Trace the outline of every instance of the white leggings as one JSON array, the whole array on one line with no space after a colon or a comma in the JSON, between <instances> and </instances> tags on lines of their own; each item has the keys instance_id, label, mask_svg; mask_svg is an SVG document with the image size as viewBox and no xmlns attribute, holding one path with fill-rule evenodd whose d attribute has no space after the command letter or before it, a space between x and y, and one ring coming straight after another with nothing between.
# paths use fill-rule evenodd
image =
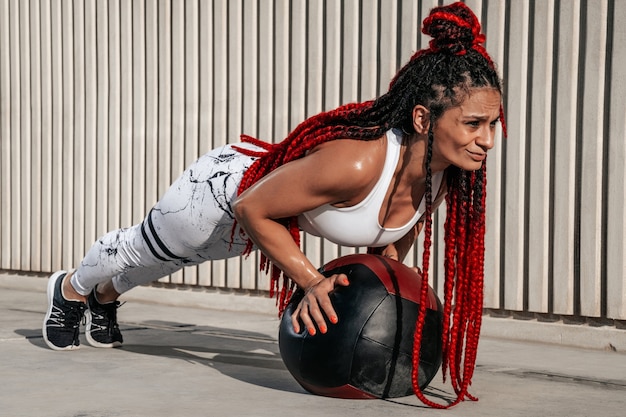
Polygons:
<instances>
[{"instance_id":1,"label":"white leggings","mask_svg":"<svg viewBox=\"0 0 626 417\"><path fill-rule=\"evenodd\" d=\"M154 281L186 266L199 264L207 260L223 259L241 255L246 243L242 236L242 230L238 228L231 243L231 234L234 218L231 203L235 197L243 174L256 158L244 155L228 145L215 149L204 155L191 165L172 185L162 198L148 214L142 223L108 233L95 242L71 277L71 283L78 293L87 296L96 285L112 279L115 290L121 294L136 286ZM236 146L258 150L262 149L246 143L240 143Z\"/></svg>"}]
</instances>

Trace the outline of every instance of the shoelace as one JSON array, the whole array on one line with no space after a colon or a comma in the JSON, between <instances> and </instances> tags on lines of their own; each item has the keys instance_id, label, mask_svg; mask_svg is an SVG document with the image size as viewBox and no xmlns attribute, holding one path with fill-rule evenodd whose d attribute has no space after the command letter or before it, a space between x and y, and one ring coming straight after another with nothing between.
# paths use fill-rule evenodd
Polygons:
<instances>
[{"instance_id":1,"label":"shoelace","mask_svg":"<svg viewBox=\"0 0 626 417\"><path fill-rule=\"evenodd\" d=\"M112 303L102 304L98 303L99 307L106 313L103 315L97 314L99 319L107 319L107 324L106 329L108 334L111 335L113 332L113 330L118 330L119 326L117 322L117 309L122 306L125 302L123 303L116 301ZM102 326L97 326L102 330L105 328Z\"/></svg>"},{"instance_id":2,"label":"shoelace","mask_svg":"<svg viewBox=\"0 0 626 417\"><path fill-rule=\"evenodd\" d=\"M84 318L84 308L79 307L75 306L71 306L66 310L61 309L53 305L53 310L51 314L51 320L58 324L61 327L73 328L74 329L78 327Z\"/></svg>"}]
</instances>

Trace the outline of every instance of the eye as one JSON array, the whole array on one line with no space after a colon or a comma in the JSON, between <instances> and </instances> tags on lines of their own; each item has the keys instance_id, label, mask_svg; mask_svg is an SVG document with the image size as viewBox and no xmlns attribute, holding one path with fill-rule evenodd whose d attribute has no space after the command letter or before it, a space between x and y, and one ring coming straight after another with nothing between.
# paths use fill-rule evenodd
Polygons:
<instances>
[{"instance_id":1,"label":"eye","mask_svg":"<svg viewBox=\"0 0 626 417\"><path fill-rule=\"evenodd\" d=\"M476 120L472 120L474 121L469 121L465 123L469 126L475 127L479 127L480 123L480 121Z\"/></svg>"}]
</instances>

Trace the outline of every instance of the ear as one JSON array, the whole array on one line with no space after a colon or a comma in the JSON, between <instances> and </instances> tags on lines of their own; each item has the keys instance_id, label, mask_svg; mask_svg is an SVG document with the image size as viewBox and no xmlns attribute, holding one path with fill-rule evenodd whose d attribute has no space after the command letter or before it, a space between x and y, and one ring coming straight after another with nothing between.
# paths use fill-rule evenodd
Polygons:
<instances>
[{"instance_id":1,"label":"ear","mask_svg":"<svg viewBox=\"0 0 626 417\"><path fill-rule=\"evenodd\" d=\"M430 121L430 112L425 106L421 105L416 105L413 110L412 116L413 118L413 127L415 131L419 134L427 134L429 129Z\"/></svg>"}]
</instances>

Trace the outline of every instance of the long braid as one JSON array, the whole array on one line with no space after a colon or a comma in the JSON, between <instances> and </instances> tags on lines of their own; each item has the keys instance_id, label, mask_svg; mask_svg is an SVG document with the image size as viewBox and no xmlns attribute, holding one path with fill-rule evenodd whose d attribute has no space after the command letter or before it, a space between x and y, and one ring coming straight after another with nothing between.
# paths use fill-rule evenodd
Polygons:
<instances>
[{"instance_id":1,"label":"long braid","mask_svg":"<svg viewBox=\"0 0 626 417\"><path fill-rule=\"evenodd\" d=\"M448 360L450 380L457 394L461 394L459 386L462 380L459 370L461 360L464 329L463 315L465 305L464 300L467 270L466 254L467 250L467 231L468 208L469 204L467 192L467 172L462 171L458 177L459 196L458 200L456 229L454 232L456 236L456 276L453 299L443 300L446 304L454 302L455 303L452 310L452 318L448 350Z\"/></svg>"},{"instance_id":2,"label":"long braid","mask_svg":"<svg viewBox=\"0 0 626 417\"><path fill-rule=\"evenodd\" d=\"M484 271L485 196L486 173L485 165L477 172L468 172L452 166L445 171L448 187L445 229L445 268L442 345L442 363L444 382L447 374L458 397L445 406L426 399L419 386L419 359L428 295L428 280L432 239L432 213L433 209L431 157L434 137L432 127L446 110L461 104L474 88L493 88L502 93L502 87L493 62L482 44L485 40L477 18L465 4L459 2L451 5L434 8L424 21L422 32L433 37L428 48L416 52L391 81L388 92L373 101L349 104L309 118L299 125L281 143L269 144L244 135L241 140L261 147L264 151L254 151L238 147L239 152L258 158L244 174L238 190L240 194L277 167L304 156L308 150L327 141L347 138L370 140L379 138L392 127L413 133L412 110L417 105L424 105L431 113L431 124L429 130L427 155L425 159L426 175L424 243L420 307L414 337L412 382L416 396L427 405L437 408L448 408L465 399L477 400L467 392L474 372L482 315ZM271 273L270 295L276 295L280 315L283 311L295 286L289 278L281 275L281 271L261 253L261 268ZM296 217L283 220L296 244L300 245L300 236ZM504 137L506 133L503 109L501 105L500 116ZM248 240L246 252L252 251L253 243ZM236 223L232 230L233 236L237 229Z\"/></svg>"},{"instance_id":3,"label":"long braid","mask_svg":"<svg viewBox=\"0 0 626 417\"><path fill-rule=\"evenodd\" d=\"M459 188L449 183L449 191L446 196L446 204L447 212L444 227L445 255L444 303L443 310L443 323L449 323L451 319L453 294L456 274L456 233L457 227ZM448 367L450 327L444 325L442 337L442 367L443 379L445 382ZM451 179L455 177L450 176Z\"/></svg>"},{"instance_id":4,"label":"long braid","mask_svg":"<svg viewBox=\"0 0 626 417\"><path fill-rule=\"evenodd\" d=\"M477 172L470 173L456 169L450 169L449 193L446 197L447 205L447 216L445 226L445 267L443 328L442 341L443 345L442 364L444 381L448 370L457 398L447 405L437 404L425 398L418 386L419 352L425 315L426 294L432 229L430 219L426 217L421 300L413 351L413 388L419 399L427 405L437 408L448 408L465 399L478 400L468 392L474 370L482 317L484 270L484 252L486 180L485 161L482 168ZM450 12L434 10L424 23L425 28L430 25L431 34L439 31L446 32L446 22L453 22L459 27L471 29L472 48L486 60L490 68L494 68L493 62L480 43L484 42L484 36L480 34L480 25L470 11L469 23ZM453 37L448 32L444 38L449 43L445 46L435 38L430 43L430 51L435 53L443 48L457 55L465 55L468 51L463 42L449 42ZM428 206L429 182L429 173L427 168L426 216L430 216L432 211ZM465 9L463 5L456 4L449 7L461 12ZM505 137L506 131L502 105L500 115ZM427 53L420 51L413 58L419 58ZM393 82L404 75L402 70ZM429 131L429 162L431 136ZM462 30L457 35L462 38Z\"/></svg>"},{"instance_id":5,"label":"long braid","mask_svg":"<svg viewBox=\"0 0 626 417\"><path fill-rule=\"evenodd\" d=\"M425 202L424 225L424 249L422 261L422 281L420 291L420 303L414 338L412 357L412 383L413 389L417 397L423 402L431 407L440 408L439 405L427 399L422 392L419 383L419 367L421 344L425 320L428 295L428 279L429 273L432 230L432 171L431 166L433 141L432 122L429 127L427 150L425 165L426 171L426 184L424 198Z\"/></svg>"},{"instance_id":6,"label":"long braid","mask_svg":"<svg viewBox=\"0 0 626 417\"><path fill-rule=\"evenodd\" d=\"M476 229L471 231L472 241L470 244L472 251L470 262L473 273L478 276L484 276L484 246L485 224L485 209L486 166L485 165L476 173L473 194L474 201L471 226ZM470 279L469 311L470 315L468 318L469 324L465 354L465 366L464 373L468 381L471 381L475 365L480 329L482 321L483 293L483 288L484 280L478 280Z\"/></svg>"}]
</instances>

